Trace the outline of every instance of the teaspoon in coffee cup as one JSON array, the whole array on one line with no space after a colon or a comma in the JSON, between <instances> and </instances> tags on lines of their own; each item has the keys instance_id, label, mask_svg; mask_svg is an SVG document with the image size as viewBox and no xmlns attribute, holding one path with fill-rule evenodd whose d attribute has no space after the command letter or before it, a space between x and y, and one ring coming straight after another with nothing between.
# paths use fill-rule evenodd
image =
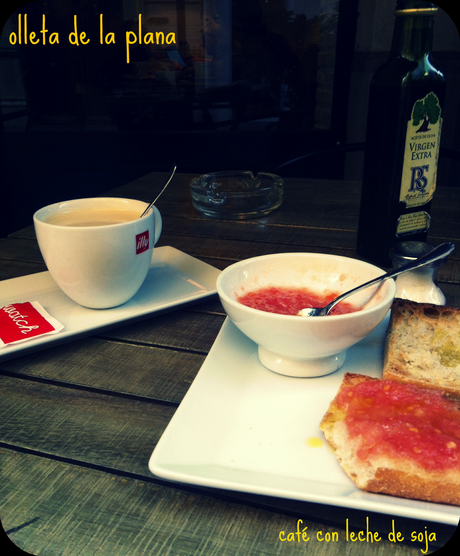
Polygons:
<instances>
[{"instance_id":1,"label":"teaspoon in coffee cup","mask_svg":"<svg viewBox=\"0 0 460 556\"><path fill-rule=\"evenodd\" d=\"M436 247L432 250L414 261L411 261L391 272L382 275L342 294L335 299L323 308L305 308L300 310L298 315L303 317L320 316L326 316L340 302L351 295L370 286L394 277L406 272L446 257L455 249L455 245L451 242L446 242Z\"/></svg>"},{"instance_id":2,"label":"teaspoon in coffee cup","mask_svg":"<svg viewBox=\"0 0 460 556\"><path fill-rule=\"evenodd\" d=\"M175 174L177 167L175 163L171 168L169 176L167 181L162 189L155 199L153 200L141 215L140 218L141 218L148 212L158 199L165 190L166 188L169 184Z\"/></svg>"}]
</instances>

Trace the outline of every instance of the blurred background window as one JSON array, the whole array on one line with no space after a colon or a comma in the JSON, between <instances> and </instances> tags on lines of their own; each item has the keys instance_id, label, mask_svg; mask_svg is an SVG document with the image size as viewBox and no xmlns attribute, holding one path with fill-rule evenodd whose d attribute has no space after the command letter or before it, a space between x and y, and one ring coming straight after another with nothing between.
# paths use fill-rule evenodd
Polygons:
<instances>
[{"instance_id":1,"label":"blurred background window","mask_svg":"<svg viewBox=\"0 0 460 556\"><path fill-rule=\"evenodd\" d=\"M334 130L340 136L344 110L334 111L334 103L346 106L347 82L354 44L354 28L357 16L357 1L317 0L142 0L105 0L94 2L49 0L29 3L11 17L2 34L2 48L17 53L26 79L23 84L31 113L29 125L65 123L112 126L120 130L238 130L291 131ZM6 39L12 31L18 32L18 13L27 14L28 31L41 29L43 14L49 33L60 31L60 45L10 45ZM78 32L85 31L91 43L76 47L68 43L67 36L73 29L73 14L78 16ZM144 39L148 33L155 41L157 34L176 39L173 44L147 44L139 39L139 30ZM17 89L18 81L9 79L1 97L20 100ZM103 18L103 36L113 35L105 45L100 45L100 14ZM344 86L339 94L333 94L337 73ZM126 32L135 43L129 46L129 64L127 64ZM340 25L348 31L340 36Z\"/></svg>"},{"instance_id":2,"label":"blurred background window","mask_svg":"<svg viewBox=\"0 0 460 556\"><path fill-rule=\"evenodd\" d=\"M283 162L311 152L365 139L368 87L371 76L388 56L394 21L394 3L385 0L42 0L26 3L8 19L0 37L1 178L14 184L9 216L10 224L0 223L0 234L30 222L30 210L64 198L97 194L154 171L167 171L174 160L180 172L201 173L228 170L268 171ZM442 9L435 24L435 61L446 76L448 89L442 142L448 147L458 143L460 123L457 93L460 81L458 30ZM360 179L363 153L353 153L347 157L310 159L283 171L283 176ZM46 17L47 44L11 43L12 34L19 38L19 16L23 27L26 14L28 30L41 40L42 18ZM68 41L76 16L78 33L85 32L90 42L76 46ZM440 169L440 182L454 183L457 169ZM59 33L60 44L48 44L52 32ZM25 197L31 209L24 210Z\"/></svg>"}]
</instances>

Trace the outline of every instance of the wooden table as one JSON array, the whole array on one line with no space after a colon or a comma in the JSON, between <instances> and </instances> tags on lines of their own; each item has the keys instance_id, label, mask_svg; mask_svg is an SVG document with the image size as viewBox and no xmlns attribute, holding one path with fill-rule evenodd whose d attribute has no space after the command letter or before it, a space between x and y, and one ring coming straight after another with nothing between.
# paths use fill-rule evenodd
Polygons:
<instances>
[{"instance_id":1,"label":"wooden table","mask_svg":"<svg viewBox=\"0 0 460 556\"><path fill-rule=\"evenodd\" d=\"M28 553L36 555L199 555L370 554L384 549L386 554L426 554L426 545L411 541L412 531L431 534L429 553L449 540L456 528L450 526L328 506L168 483L153 476L146 467L151 453L203 363L226 317L216 295L205 301L115 329L0 363L1 400L1 522L10 539ZM248 221L220 221L204 218L192 208L189 190L190 175L178 174L157 204L165 223L159 245L174 247L220 269L244 258L270 253L298 251L318 251L357 257L355 250L360 183L295 179L286 180L283 206L265 218ZM450 305L460 307L460 188L438 188L433 204L432 243L453 239L458 247L440 272L439 281ZM0 281L46 270L35 239L32 226L0 240ZM149 200L155 196L166 174L150 174L109 194ZM351 540L351 532L366 531L366 517L370 528L380 534L380 544ZM387 541L393 527L403 535L404 541ZM308 531L309 542L294 534L299 529ZM338 531L338 541L319 540Z\"/></svg>"}]
</instances>

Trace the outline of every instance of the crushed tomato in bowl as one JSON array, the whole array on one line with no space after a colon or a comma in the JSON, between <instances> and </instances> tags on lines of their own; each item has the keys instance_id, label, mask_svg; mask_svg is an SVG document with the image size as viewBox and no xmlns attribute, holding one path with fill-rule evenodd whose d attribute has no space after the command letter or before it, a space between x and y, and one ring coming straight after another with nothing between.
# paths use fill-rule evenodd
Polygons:
<instances>
[{"instance_id":1,"label":"crushed tomato in bowl","mask_svg":"<svg viewBox=\"0 0 460 556\"><path fill-rule=\"evenodd\" d=\"M297 315L302 308L323 307L338 297L340 293L318 294L305 288L279 287L270 286L258 289L237 297L237 301L249 307L268 312L287 315ZM342 301L332 309L329 315L337 315L355 312L361 310L349 303Z\"/></svg>"}]
</instances>

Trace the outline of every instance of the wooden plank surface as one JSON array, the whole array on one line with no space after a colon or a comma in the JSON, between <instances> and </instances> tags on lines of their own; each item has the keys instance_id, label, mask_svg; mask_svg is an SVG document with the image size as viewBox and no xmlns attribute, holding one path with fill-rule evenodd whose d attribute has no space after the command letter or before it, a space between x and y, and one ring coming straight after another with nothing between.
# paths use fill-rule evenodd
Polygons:
<instances>
[{"instance_id":1,"label":"wooden plank surface","mask_svg":"<svg viewBox=\"0 0 460 556\"><path fill-rule=\"evenodd\" d=\"M136 396L180 403L208 353L224 320L224 315L209 315L196 312L175 311L160 318L154 317L136 324L118 328L95 337L81 339L50 349L2 362L0 366L1 370L20 377L32 377L50 380L68 385L79 385L109 391L132 394Z\"/></svg>"},{"instance_id":2,"label":"wooden plank surface","mask_svg":"<svg viewBox=\"0 0 460 556\"><path fill-rule=\"evenodd\" d=\"M425 549L425 544L411 541L411 532L418 532L417 525L396 521L396 528L406 536L404 542L391 543L388 539L391 523L379 531L381 541L354 543L346 540L346 521L340 526L315 522L299 511L294 515L287 512L273 511L255 506L255 502L243 503L209 493L201 493L191 489L176 488L130 476L122 476L92 468L83 469L70 463L57 460L46 460L37 456L0 448L5 478L0 484L0 489L5 517L2 522L12 541L32 554L79 556L106 554L121 556L137 556L148 554L166 556L188 556L195 554L210 556L265 555L279 556L288 555L343 556L346 544L351 545L348 554L374 555L397 551L398 556L415 556ZM443 527L428 525L428 532L437 534L438 540L428 543L430 551L447 542L452 534ZM299 541L294 537L288 541L289 534L295 533L300 519L300 526L308 535ZM365 517L356 527L349 524L348 533L366 531ZM369 521L371 528L376 526L371 514ZM337 534L338 541L332 540L332 533ZM326 542L327 534L331 535L331 540Z\"/></svg>"},{"instance_id":3,"label":"wooden plank surface","mask_svg":"<svg viewBox=\"0 0 460 556\"><path fill-rule=\"evenodd\" d=\"M85 465L91 464L141 475L148 474L147 463L155 446L174 413L176 405L141 399L131 396L124 396L98 392L90 389L76 388L7 376L0 376L3 400L1 412L0 437L5 444L42 453L48 456L66 458Z\"/></svg>"},{"instance_id":4,"label":"wooden plank surface","mask_svg":"<svg viewBox=\"0 0 460 556\"><path fill-rule=\"evenodd\" d=\"M393 518L406 540L395 544L386 540L394 524L389 516L259 496L171 485L152 476L146 467L150 454L203 363L226 317L216 296L205 301L46 350L0 363L0 386L3 395L0 410L0 453L2 469L0 518L11 539L31 554L94 555L193 554L353 554L365 556L378 553L405 555L421 554L426 545L411 541L411 533L430 530L437 538L429 543L429 551L445 544L455 528ZM191 176L178 174L158 204L165 223L159 245L170 245L221 269L236 261L263 254L292 251L314 251L356 256L355 248L360 184L336 181L288 180L283 207L265 218L249 221L217 221L201 217L191 205L188 186ZM460 307L460 188L441 190L433 203L433 212L443 216L433 221L433 241L455 240L458 248L438 276L450 303ZM0 280L46 270L31 226L0 240ZM151 174L108 194L150 200L161 187L164 174ZM352 542L346 538L345 518L356 532L366 527L366 516L384 539L377 544ZM280 531L295 532L299 518L308 529L310 542L280 541ZM318 532L338 532L339 542L318 541Z\"/></svg>"}]
</instances>

